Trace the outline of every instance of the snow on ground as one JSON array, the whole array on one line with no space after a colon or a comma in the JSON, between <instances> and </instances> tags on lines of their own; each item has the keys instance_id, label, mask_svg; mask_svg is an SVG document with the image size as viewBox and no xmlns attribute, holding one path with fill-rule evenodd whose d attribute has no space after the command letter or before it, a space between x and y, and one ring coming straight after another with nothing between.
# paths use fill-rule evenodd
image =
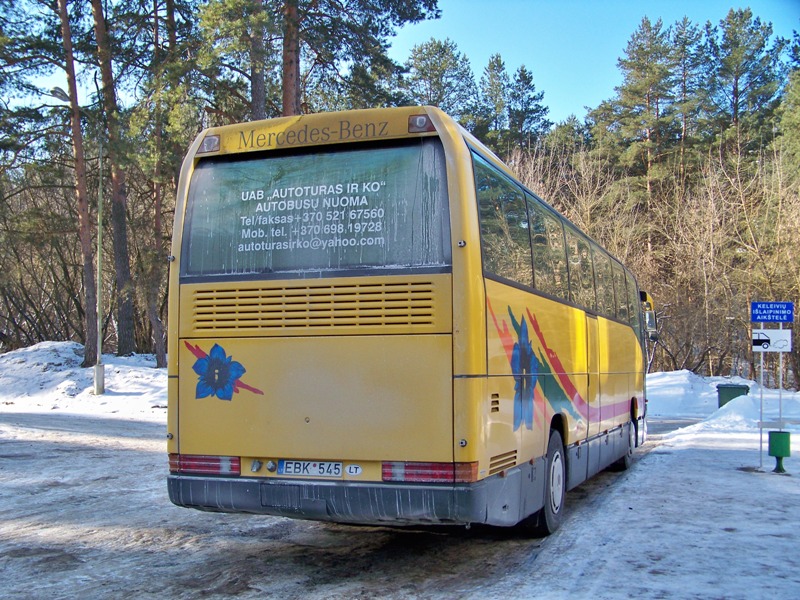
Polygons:
<instances>
[{"instance_id":1,"label":"snow on ground","mask_svg":"<svg viewBox=\"0 0 800 600\"><path fill-rule=\"evenodd\" d=\"M555 547L548 548L548 557L536 559L537 579L549 582L544 598L758 598L800 597L800 531L796 525L800 514L800 425L790 425L792 456L783 463L790 475L773 474L775 459L767 455L768 433L763 433L763 455L759 452L761 437L759 426L762 389L754 382L736 378L703 378L686 371L648 375L649 414L654 418L700 418L699 422L672 432L627 473L601 501L604 518L588 522L583 518L573 521L568 516ZM517 581L494 588L493 598L536 596L536 585ZM717 384L747 384L751 391L718 409ZM764 420L777 419L780 411L778 390L763 390ZM797 393L783 391L783 418L800 420L800 398ZM570 572L579 577L563 576Z\"/></svg>"},{"instance_id":2,"label":"snow on ground","mask_svg":"<svg viewBox=\"0 0 800 600\"><path fill-rule=\"evenodd\" d=\"M166 369L155 369L155 357L148 355L137 355L122 358L104 354L106 393L97 397L93 392L93 368L85 369L80 366L83 359L83 345L72 342L44 342L36 345L0 355L0 410L19 412L59 411L63 413L101 415L117 418L135 418L141 420L166 422Z\"/></svg>"},{"instance_id":3,"label":"snow on ground","mask_svg":"<svg viewBox=\"0 0 800 600\"><path fill-rule=\"evenodd\" d=\"M451 583L418 582L400 592L387 588L384 595L362 586L359 597L560 598L757 598L800 597L800 425L792 425L792 457L785 460L786 475L771 473L775 460L767 455L767 434L763 435L763 453L759 453L762 391L755 382L738 379L704 378L682 371L648 375L649 414L654 418L695 418L698 423L672 432L640 457L633 467L600 491L590 482L567 495L568 509L562 529L536 546L526 546L516 565L483 582L470 572L467 588ZM152 516L133 514L119 552L103 555L110 572L103 575L82 565L91 562L91 540L105 530L96 526L119 517L95 513L114 510L114 501L97 504L90 516L73 509L66 538L59 527L41 522L54 517L35 502L54 502L19 478L41 485L29 467L22 473L11 464L12 455L35 462L35 456L3 453L16 442L60 444L56 431L26 431L27 423L39 413L62 417L76 442L93 433L108 435L109 446L98 453L69 451L71 473L86 471L99 486L111 478L97 457L112 453L112 445L138 444L147 450L145 470L167 466L160 441L125 439L124 422L166 422L166 372L150 356L106 357L106 395L93 395L93 370L81 368L82 346L72 343L46 343L0 355L0 581L17 583L8 597L25 597L26 577L35 578L36 571L26 571L19 563L39 560L32 542L59 533L59 544L69 544L70 535L78 536L78 557L50 567L72 572L70 585L96 581L86 597L111 597L133 583L158 588L174 580L174 575L148 580L122 571L142 568L130 562L113 565L125 548L136 549L138 536L150 535L143 556L164 554L158 564L174 564L174 541L165 542L189 523L205 523L213 532L217 517L173 507L158 513L159 504L168 504L163 473L149 473L152 483L136 483L137 474L125 475L132 495L139 485L147 492L142 506L154 506ZM297 593L298 577L291 577L269 594L254 581L235 589L238 597L349 597L341 588L305 586ZM717 384L745 383L751 392L717 409ZM782 393L783 418L800 420L800 398L796 392ZM777 419L779 410L777 390L763 390L764 419ZM35 597L69 597L70 588L55 579ZM294 527L305 539L341 535L339 529L305 529ZM80 479L61 482L63 502L74 503ZM225 547L248 546L253 538L228 531ZM115 540L102 538L96 548L113 547ZM29 498L24 507L13 505L17 497ZM363 539L388 534L359 532ZM274 569L269 576L276 585L281 581ZM570 498L574 505L589 507L569 511ZM161 589L177 598L174 587ZM184 520L171 530L176 515ZM202 557L202 545L191 554ZM576 501L584 489L585 503ZM138 588L144 597L149 587Z\"/></svg>"}]
</instances>

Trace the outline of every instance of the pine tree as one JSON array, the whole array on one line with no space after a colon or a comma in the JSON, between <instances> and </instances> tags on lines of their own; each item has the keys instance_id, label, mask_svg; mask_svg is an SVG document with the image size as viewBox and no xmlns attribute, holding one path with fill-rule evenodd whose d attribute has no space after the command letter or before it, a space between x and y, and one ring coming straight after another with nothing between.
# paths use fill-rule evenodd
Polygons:
<instances>
[{"instance_id":1,"label":"pine tree","mask_svg":"<svg viewBox=\"0 0 800 600\"><path fill-rule=\"evenodd\" d=\"M411 100L403 90L402 75L395 65L385 65L377 64L369 66L354 63L347 73L332 77L314 78L307 81L305 95L306 107L312 107L315 112L398 106L412 104Z\"/></svg>"},{"instance_id":2,"label":"pine tree","mask_svg":"<svg viewBox=\"0 0 800 600\"><path fill-rule=\"evenodd\" d=\"M440 16L436 0L265 0L281 18L283 111L284 115L298 114L301 107L305 81L313 71L317 77L330 80L339 76L343 84L347 84L347 66L357 63L368 70L393 70L398 67L387 56L388 40L396 27ZM360 83L368 83L367 79L359 78Z\"/></svg>"},{"instance_id":3,"label":"pine tree","mask_svg":"<svg viewBox=\"0 0 800 600\"><path fill-rule=\"evenodd\" d=\"M448 39L441 41L433 38L427 42L413 47L406 66L408 74L404 82L405 90L413 103L436 106L457 119L466 120L476 103L477 90L469 61L466 56L459 52L455 43Z\"/></svg>"},{"instance_id":4,"label":"pine tree","mask_svg":"<svg viewBox=\"0 0 800 600\"><path fill-rule=\"evenodd\" d=\"M686 17L674 25L671 38L672 52L672 59L675 69L674 113L680 124L680 134L678 164L678 175L681 187L685 188L689 162L696 163L699 158L696 154L689 156L698 143L699 119L702 108L702 75L705 58L702 52L702 31Z\"/></svg>"},{"instance_id":5,"label":"pine tree","mask_svg":"<svg viewBox=\"0 0 800 600\"><path fill-rule=\"evenodd\" d=\"M712 120L720 135L730 127L737 146L743 150L746 144L771 138L774 112L779 103L779 96L785 82L786 73L781 61L783 53L787 47L789 41L779 37L770 43L773 30L771 24L763 24L749 9L731 10L718 28L706 25L706 50L712 65L706 85Z\"/></svg>"},{"instance_id":6,"label":"pine tree","mask_svg":"<svg viewBox=\"0 0 800 600\"><path fill-rule=\"evenodd\" d=\"M785 91L779 111L779 123L782 136L781 147L786 158L786 164L790 166L792 176L800 185L800 69L795 69L790 75L788 84Z\"/></svg>"},{"instance_id":7,"label":"pine tree","mask_svg":"<svg viewBox=\"0 0 800 600\"><path fill-rule=\"evenodd\" d=\"M140 180L134 202L130 202L128 211L132 235L131 244L138 302L144 306L146 317L138 323L139 343L156 355L156 366L166 367L165 327L163 319L166 292L167 220L164 213L171 213L180 162L186 146L195 134L201 111L196 99L197 89L192 94L186 80L197 64L182 58L191 55L196 33L196 22L179 20L178 14L190 14L196 7L196 0L169 0L152 3L149 12L140 12L143 6L122 4L116 16L123 29L139 31L139 36L121 38L119 42L129 54L137 57L137 61L128 61L138 72L139 100L132 108L128 126L128 135L139 151L130 159L139 170ZM187 130L185 122L188 116L194 126Z\"/></svg>"},{"instance_id":8,"label":"pine tree","mask_svg":"<svg viewBox=\"0 0 800 600\"><path fill-rule=\"evenodd\" d=\"M590 137L590 133L586 124L579 121L575 115L570 115L567 119L552 126L544 136L544 142L546 147L555 151L562 148L566 149L577 150L585 147L589 145Z\"/></svg>"},{"instance_id":9,"label":"pine tree","mask_svg":"<svg viewBox=\"0 0 800 600\"><path fill-rule=\"evenodd\" d=\"M544 92L536 90L531 73L522 65L516 72L509 88L508 97L508 126L511 139L520 147L530 147L543 137L553 125L547 118L549 109L543 105Z\"/></svg>"},{"instance_id":10,"label":"pine tree","mask_svg":"<svg viewBox=\"0 0 800 600\"><path fill-rule=\"evenodd\" d=\"M73 149L75 160L76 194L79 219L79 234L83 264L83 279L86 289L84 310L85 348L83 366L95 365L97 352L102 349L97 347L97 321L96 304L98 291L93 268L93 250L85 160L81 127L80 107L78 103L77 86L70 20L68 12L67 0L58 0L58 13L60 22L64 52L64 67L67 78L70 109Z\"/></svg>"},{"instance_id":11,"label":"pine tree","mask_svg":"<svg viewBox=\"0 0 800 600\"><path fill-rule=\"evenodd\" d=\"M612 160L614 164L623 169L626 176L628 210L637 215L651 215L660 186L672 185L666 165L668 153L672 150L676 136L673 110L674 96L674 73L669 34L660 20L653 23L645 16L627 44L624 57L617 61L623 75L623 84L616 88L617 96L612 100L603 102L599 107L590 113L596 158L603 161ZM657 235L654 223L649 222L643 235L645 256L655 258L655 239Z\"/></svg>"},{"instance_id":12,"label":"pine tree","mask_svg":"<svg viewBox=\"0 0 800 600\"><path fill-rule=\"evenodd\" d=\"M479 85L481 101L488 119L489 130L495 133L495 138L508 127L507 107L509 90L511 83L504 62L499 54L494 54L490 58L481 78Z\"/></svg>"},{"instance_id":13,"label":"pine tree","mask_svg":"<svg viewBox=\"0 0 800 600\"><path fill-rule=\"evenodd\" d=\"M117 99L117 90L113 64L114 52L108 30L102 0L91 0L92 10L101 78L101 99L108 135L108 155L111 166L112 193L111 198L111 218L113 234L115 282L117 310L117 354L122 355L131 355L135 350L133 294L133 287L131 279L126 208L127 203L126 172L125 166L126 160L120 120L120 109Z\"/></svg>"},{"instance_id":14,"label":"pine tree","mask_svg":"<svg viewBox=\"0 0 800 600\"><path fill-rule=\"evenodd\" d=\"M800 32L795 30L793 33L793 38L791 43L789 46L789 53L790 67L792 70L796 70L800 69Z\"/></svg>"},{"instance_id":15,"label":"pine tree","mask_svg":"<svg viewBox=\"0 0 800 600\"><path fill-rule=\"evenodd\" d=\"M654 23L645 17L627 45L624 58L619 59L618 63L623 73L623 84L617 88L620 111L619 122L619 133L628 143L628 147L622 159L636 171L647 177L648 195L650 191L651 175L654 165L662 160L668 131L672 121L671 109L674 101L673 90L674 72L672 68L668 30L664 29L660 19Z\"/></svg>"},{"instance_id":16,"label":"pine tree","mask_svg":"<svg viewBox=\"0 0 800 600\"><path fill-rule=\"evenodd\" d=\"M279 36L277 17L272 6L265 6L265 0L211 0L199 7L199 21L201 36L204 42L198 49L200 73L203 77L202 85L207 91L208 112L213 115L213 123L221 123L261 119L280 114L280 66L280 58L275 41Z\"/></svg>"}]
</instances>

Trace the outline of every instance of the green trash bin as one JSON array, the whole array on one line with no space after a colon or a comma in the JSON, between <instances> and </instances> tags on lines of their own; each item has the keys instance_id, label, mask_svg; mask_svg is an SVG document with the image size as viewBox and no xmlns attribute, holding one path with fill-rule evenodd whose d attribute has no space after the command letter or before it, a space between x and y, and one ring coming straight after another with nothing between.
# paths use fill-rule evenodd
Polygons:
<instances>
[{"instance_id":1,"label":"green trash bin","mask_svg":"<svg viewBox=\"0 0 800 600\"><path fill-rule=\"evenodd\" d=\"M791 457L790 432L786 431L769 431L769 456L776 457L776 466L773 472L780 473L786 472L783 466L783 458Z\"/></svg>"},{"instance_id":2,"label":"green trash bin","mask_svg":"<svg viewBox=\"0 0 800 600\"><path fill-rule=\"evenodd\" d=\"M741 384L717 384L718 400L718 406L720 408L735 398L740 396L749 394L749 386Z\"/></svg>"}]
</instances>

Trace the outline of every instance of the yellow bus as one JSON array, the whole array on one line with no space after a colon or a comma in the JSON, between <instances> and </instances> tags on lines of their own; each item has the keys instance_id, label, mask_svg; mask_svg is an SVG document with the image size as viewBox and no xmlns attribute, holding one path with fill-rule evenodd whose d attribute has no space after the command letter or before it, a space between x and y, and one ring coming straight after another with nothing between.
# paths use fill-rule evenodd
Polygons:
<instances>
[{"instance_id":1,"label":"yellow bus","mask_svg":"<svg viewBox=\"0 0 800 600\"><path fill-rule=\"evenodd\" d=\"M628 467L634 448L645 440L645 328L640 292L630 271L524 186L487 148L436 107L405 107L298 116L207 129L192 144L180 175L170 275L169 316L168 491L173 504L202 510L253 513L346 523L382 525L440 524L522 526L546 534L559 527L566 491L612 464Z\"/></svg>"}]
</instances>

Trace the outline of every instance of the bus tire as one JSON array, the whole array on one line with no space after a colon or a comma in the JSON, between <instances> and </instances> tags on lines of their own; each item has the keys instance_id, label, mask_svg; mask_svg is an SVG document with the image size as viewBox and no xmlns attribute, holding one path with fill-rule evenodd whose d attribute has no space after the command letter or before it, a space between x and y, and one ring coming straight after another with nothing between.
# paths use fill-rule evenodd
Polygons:
<instances>
[{"instance_id":1,"label":"bus tire","mask_svg":"<svg viewBox=\"0 0 800 600\"><path fill-rule=\"evenodd\" d=\"M633 455L637 439L637 428L635 420L631 420L628 424L628 444L625 454L612 464L612 469L618 471L624 471L629 469L633 463Z\"/></svg>"},{"instance_id":2,"label":"bus tire","mask_svg":"<svg viewBox=\"0 0 800 600\"><path fill-rule=\"evenodd\" d=\"M542 537L553 533L560 527L565 500L566 486L566 471L565 454L561 434L554 429L550 435L548 446L545 476L545 500L543 508L522 521L521 525L533 534Z\"/></svg>"}]
</instances>

